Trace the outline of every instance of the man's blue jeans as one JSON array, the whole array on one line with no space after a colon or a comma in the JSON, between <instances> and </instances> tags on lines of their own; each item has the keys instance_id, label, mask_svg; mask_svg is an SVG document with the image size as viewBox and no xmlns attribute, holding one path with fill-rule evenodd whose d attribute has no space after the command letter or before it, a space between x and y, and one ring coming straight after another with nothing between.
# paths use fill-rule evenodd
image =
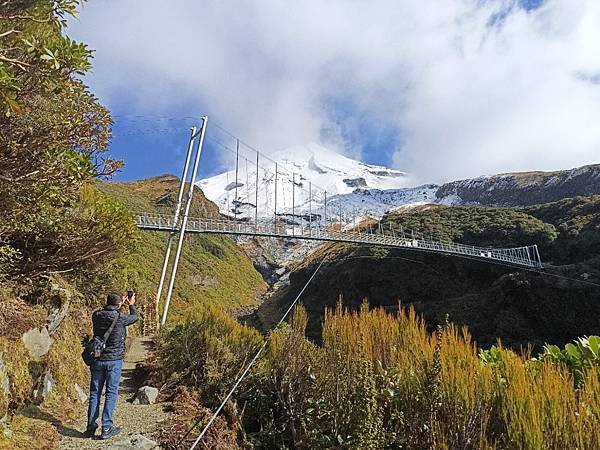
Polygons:
<instances>
[{"instance_id":1,"label":"man's blue jeans","mask_svg":"<svg viewBox=\"0 0 600 450\"><path fill-rule=\"evenodd\" d=\"M104 385L106 385L104 407L102 417L102 430L109 430L113 425L113 413L117 403L119 383L120 379L123 361L122 360L100 361L93 362L90 368L91 372L90 394L88 412L87 430L95 430L97 427L97 420L99 416L100 406L100 399Z\"/></svg>"}]
</instances>

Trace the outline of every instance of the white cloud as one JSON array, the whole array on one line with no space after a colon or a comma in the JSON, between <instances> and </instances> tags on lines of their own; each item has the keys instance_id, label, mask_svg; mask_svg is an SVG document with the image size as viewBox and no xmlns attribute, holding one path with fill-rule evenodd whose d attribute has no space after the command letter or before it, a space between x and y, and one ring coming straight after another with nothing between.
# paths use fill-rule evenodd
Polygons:
<instances>
[{"instance_id":1,"label":"white cloud","mask_svg":"<svg viewBox=\"0 0 600 450\"><path fill-rule=\"evenodd\" d=\"M251 2L127 0L91 0L71 28L71 33L97 50L94 74L90 80L94 89L109 106L117 104L124 89L130 91L136 100L132 110L158 114L175 112L196 102L231 129L260 148L276 149L314 140L356 153L357 142L342 139L361 120L400 130L401 147L380 149L393 154L396 167L413 172L421 181L438 181L502 171L563 168L600 161L600 83L600 3L596 0L547 0L540 8L527 12L511 0L446 0L439 2L416 0L388 0L373 2L351 0L292 2L261 0ZM338 123L330 108L330 99L349 99L353 112Z\"/></svg>"}]
</instances>

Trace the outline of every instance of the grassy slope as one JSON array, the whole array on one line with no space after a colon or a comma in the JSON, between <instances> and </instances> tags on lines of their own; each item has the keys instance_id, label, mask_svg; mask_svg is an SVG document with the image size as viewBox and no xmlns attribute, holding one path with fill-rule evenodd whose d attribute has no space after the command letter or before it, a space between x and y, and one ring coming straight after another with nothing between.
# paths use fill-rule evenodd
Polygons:
<instances>
[{"instance_id":1,"label":"grassy slope","mask_svg":"<svg viewBox=\"0 0 600 450\"><path fill-rule=\"evenodd\" d=\"M446 256L380 248L357 247L337 244L325 247L291 274L292 284L288 290L262 306L254 317L262 326L268 326L286 304L294 297L311 274L319 260L326 254L328 261L302 299L309 314L309 332L314 337L318 336L324 307L333 307L341 294L349 307L357 307L366 297L371 304L394 310L399 302L412 304L432 324L443 322L447 313L452 321L467 325L480 345L491 346L499 336L508 345L516 347L530 343L539 348L544 342L564 343L578 336L596 333L600 323L600 288L486 263ZM538 242L544 245L543 257L548 257L569 238L559 226L559 236L554 226L521 211L492 208L459 208L436 207L412 209L402 214L394 214L383 218L384 229L402 226L435 236L478 245L499 245L507 242L513 245ZM581 269L549 268L552 273L582 276ZM587 260L577 262L585 267L590 280L596 277ZM587 216L588 208L576 222L597 223Z\"/></svg>"},{"instance_id":2,"label":"grassy slope","mask_svg":"<svg viewBox=\"0 0 600 450\"><path fill-rule=\"evenodd\" d=\"M264 282L245 253L226 237L205 235L201 236L187 236L184 247L175 285L172 309L175 317L185 314L186 310L198 302L214 301L227 309L237 309L254 305L257 292L265 288ZM172 176L162 176L144 180L126 183L102 183L98 186L103 192L121 199L131 211L157 212L172 214L176 199L179 180ZM143 301L153 301L160 274L168 235L160 232L142 232L139 250L122 262L121 279L135 288ZM200 189L196 189L190 215L218 215L217 207L206 199Z\"/></svg>"}]
</instances>

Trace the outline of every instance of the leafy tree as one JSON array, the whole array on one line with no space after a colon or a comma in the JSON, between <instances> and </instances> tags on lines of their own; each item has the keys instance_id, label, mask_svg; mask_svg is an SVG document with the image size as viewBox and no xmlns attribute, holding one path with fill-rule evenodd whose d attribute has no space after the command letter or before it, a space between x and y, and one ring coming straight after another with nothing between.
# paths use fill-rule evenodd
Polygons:
<instances>
[{"instance_id":1,"label":"leafy tree","mask_svg":"<svg viewBox=\"0 0 600 450\"><path fill-rule=\"evenodd\" d=\"M99 262L98 255L108 256L115 248L119 239L118 235L94 235L82 203L83 188L99 177L111 176L122 164L105 157L112 122L109 113L88 90L78 77L89 70L92 53L85 44L75 42L64 34L67 16L75 14L80 0L0 0L0 215L4 218L0 224L0 273L32 277L51 271L69 271L81 266L83 259L93 264ZM114 216L106 219L118 223L122 211L112 208ZM104 196L96 201L108 201Z\"/></svg>"}]
</instances>

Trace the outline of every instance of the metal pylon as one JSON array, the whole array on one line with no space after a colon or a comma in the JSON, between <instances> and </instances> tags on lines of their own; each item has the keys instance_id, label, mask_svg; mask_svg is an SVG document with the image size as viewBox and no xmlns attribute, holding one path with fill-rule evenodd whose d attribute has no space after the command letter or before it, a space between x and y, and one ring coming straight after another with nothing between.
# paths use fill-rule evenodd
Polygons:
<instances>
[{"instance_id":1,"label":"metal pylon","mask_svg":"<svg viewBox=\"0 0 600 450\"><path fill-rule=\"evenodd\" d=\"M161 281L157 297L157 305L160 299L160 295L170 256L170 248L176 231L179 231L178 242L169 283L161 320L161 326L165 324L167 318L180 258L185 234L196 181L208 120L208 116L203 116L200 131L193 128L186 157L186 161L180 187L179 199L174 218L173 225L173 231L171 232L167 246L163 268L164 275L161 276ZM184 213L180 223L182 224L178 224L187 175L194 144L198 137L191 179L188 190ZM175 229L179 225L179 230Z\"/></svg>"}]
</instances>

